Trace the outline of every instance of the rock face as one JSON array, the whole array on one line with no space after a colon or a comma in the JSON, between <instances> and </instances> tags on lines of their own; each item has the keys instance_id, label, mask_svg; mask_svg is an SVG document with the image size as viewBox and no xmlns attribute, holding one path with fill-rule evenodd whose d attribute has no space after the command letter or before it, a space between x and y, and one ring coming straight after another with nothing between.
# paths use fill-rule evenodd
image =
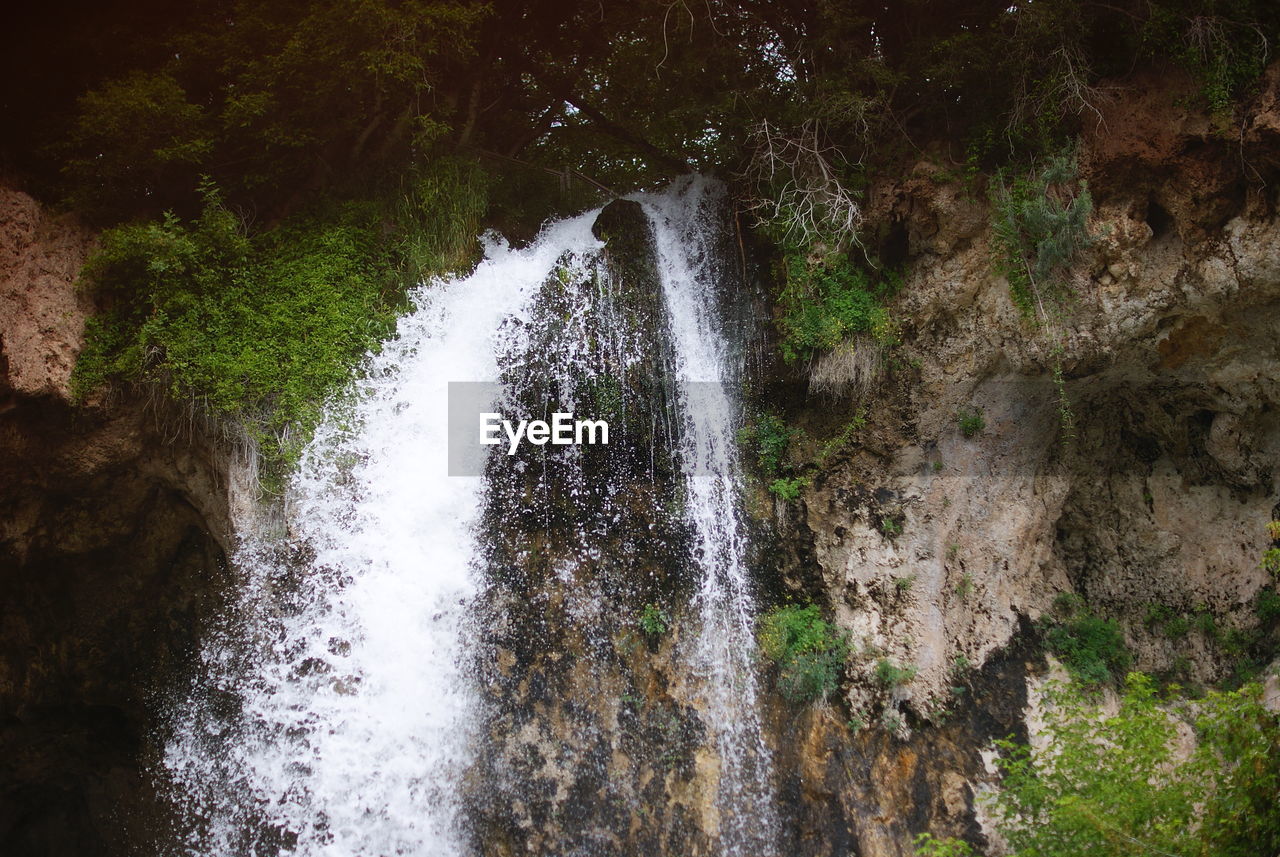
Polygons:
<instances>
[{"instance_id":1,"label":"rock face","mask_svg":"<svg viewBox=\"0 0 1280 857\"><path fill-rule=\"evenodd\" d=\"M606 245L599 263L584 266L567 257L544 285L532 315L528 350L504 370L504 382L520 401L517 412L570 411L609 419L609 446L585 446L559 455L544 448L490 459L485 501L486 589L480 613L486 626L477 658L489 714L469 798L476 854L710 854L715 788L704 728L683 690L689 676L676 655L674 635L646 634L634 624L646 604L662 604L668 621L690 589L689 534L679 508L683 490L672 430L672 369L651 229L640 204L621 200L604 208L593 229Z\"/></svg>"},{"instance_id":2,"label":"rock face","mask_svg":"<svg viewBox=\"0 0 1280 857\"><path fill-rule=\"evenodd\" d=\"M223 547L228 537L221 463L211 444L179 419L124 393L89 408L71 404L68 382L80 345L87 307L74 282L90 244L89 235L68 220L49 218L29 196L0 187L0 629L0 798L0 851L8 855L126 854L151 847L151 827L161 823L144 768L157 752L149 737L158 698L177 679L226 576Z\"/></svg>"},{"instance_id":3,"label":"rock face","mask_svg":"<svg viewBox=\"0 0 1280 857\"><path fill-rule=\"evenodd\" d=\"M833 437L859 416L867 421L825 465L798 504L774 504L772 527L785 553L783 587L826 604L856 645L843 717L881 725L874 738L843 736L823 750L820 735L840 728L805 726L797 761L798 817L814 817L814 802L840 803L796 853L911 854L911 835L924 831L984 841L971 823L973 794L987 778L977 752L986 740L977 726L944 751L956 716L1013 730L1008 703L1026 694L1018 669L1005 668L994 682L971 666L1006 661L1060 592L1078 593L1100 613L1122 622L1138 668L1197 683L1225 678L1243 656L1274 657L1221 642L1259 627L1258 596L1270 580L1258 560L1270 544L1265 525L1280 509L1280 222L1261 178L1274 176L1275 69L1237 147L1179 104L1179 85L1140 80L1106 106L1098 131L1085 140L1080 162L1097 202L1092 228L1095 239L1074 272L1074 304L1039 328L1022 317L996 273L985 207L925 162L908 178L881 187L875 203L905 239L909 274L893 313L904 325L893 371L859 399L809 400L790 415L814 437ZM1173 640L1146 618L1159 608L1186 616L1211 616L1216 629ZM880 657L919 669L914 681L888 690L872 672ZM831 787L852 753L861 769L850 783L876 781L875 790ZM980 413L986 427L966 438L958 417Z\"/></svg>"},{"instance_id":4,"label":"rock face","mask_svg":"<svg viewBox=\"0 0 1280 857\"><path fill-rule=\"evenodd\" d=\"M0 188L0 356L1 361L0 396L66 396L70 375L82 341L87 306L73 286L91 243L90 235L68 220L53 220L45 216L36 201L24 194ZM7 406L0 398L0 408Z\"/></svg>"}]
</instances>

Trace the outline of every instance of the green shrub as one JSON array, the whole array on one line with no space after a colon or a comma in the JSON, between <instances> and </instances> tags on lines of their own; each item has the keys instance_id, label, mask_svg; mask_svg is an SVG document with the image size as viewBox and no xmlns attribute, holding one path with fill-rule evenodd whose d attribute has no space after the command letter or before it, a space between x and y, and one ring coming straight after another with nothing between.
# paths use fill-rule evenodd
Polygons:
<instances>
[{"instance_id":1,"label":"green shrub","mask_svg":"<svg viewBox=\"0 0 1280 857\"><path fill-rule=\"evenodd\" d=\"M127 216L172 201L175 184L188 193L197 175L197 168L214 146L204 108L190 101L180 84L170 74L135 71L102 84L78 98L75 120L59 146L68 156L61 172L70 189L68 202L79 211L93 217Z\"/></svg>"},{"instance_id":2,"label":"green shrub","mask_svg":"<svg viewBox=\"0 0 1280 857\"><path fill-rule=\"evenodd\" d=\"M782 338L779 346L784 359L789 362L809 358L817 353L834 347L851 334L866 333L880 340L891 338L893 327L881 301L900 285L900 277L884 275L877 282L843 252L813 259L806 250L795 250L784 256L782 288L777 302L781 313L778 323Z\"/></svg>"},{"instance_id":3,"label":"green shrub","mask_svg":"<svg viewBox=\"0 0 1280 857\"><path fill-rule=\"evenodd\" d=\"M1266 587L1259 592L1256 608L1256 612L1261 622L1269 622L1280 617L1280 596L1273 587Z\"/></svg>"},{"instance_id":4,"label":"green shrub","mask_svg":"<svg viewBox=\"0 0 1280 857\"><path fill-rule=\"evenodd\" d=\"M1095 615L1079 597L1071 593L1061 593L1055 602L1053 611L1057 618L1044 617L1040 625L1046 649L1059 658L1075 680L1087 687L1098 687L1122 676L1129 665L1131 657L1125 644L1123 632L1116 622Z\"/></svg>"},{"instance_id":5,"label":"green shrub","mask_svg":"<svg viewBox=\"0 0 1280 857\"><path fill-rule=\"evenodd\" d=\"M809 483L809 478L799 476L790 478L779 478L772 481L769 485L769 491L784 502L792 502L799 498L802 491Z\"/></svg>"},{"instance_id":6,"label":"green shrub","mask_svg":"<svg viewBox=\"0 0 1280 857\"><path fill-rule=\"evenodd\" d=\"M964 438L971 438L982 432L986 426L984 414L980 409L961 409L956 416L959 428Z\"/></svg>"},{"instance_id":7,"label":"green shrub","mask_svg":"<svg viewBox=\"0 0 1280 857\"><path fill-rule=\"evenodd\" d=\"M992 185L993 221L997 269L1008 280L1013 300L1026 315L1036 317L1045 315L1045 302L1061 302L1069 295L1064 274L1079 252L1091 242L1086 223L1092 210L1092 200L1085 182L1078 178L1078 166L1072 157L1059 155L1049 159L1045 166L1029 175L1009 180L1004 171L998 172Z\"/></svg>"},{"instance_id":8,"label":"green shrub","mask_svg":"<svg viewBox=\"0 0 1280 857\"><path fill-rule=\"evenodd\" d=\"M1262 705L1260 686L1251 685L1230 693L1211 692L1201 701L1179 703L1172 712L1160 704L1152 679L1136 672L1128 676L1118 713L1103 716L1089 695L1076 687L1057 688L1046 707L1044 749L1036 751L1009 740L997 742L1003 784L992 800L997 826L1015 854L1045 857L1127 857L1138 854L1207 855L1214 857L1254 857L1280 850L1280 753L1280 719ZM1199 742L1187 759L1178 756L1177 718L1192 723Z\"/></svg>"},{"instance_id":9,"label":"green shrub","mask_svg":"<svg viewBox=\"0 0 1280 857\"><path fill-rule=\"evenodd\" d=\"M642 631L649 636L656 637L666 633L671 624L670 616L655 603L647 603L641 612L638 622Z\"/></svg>"},{"instance_id":10,"label":"green shrub","mask_svg":"<svg viewBox=\"0 0 1280 857\"><path fill-rule=\"evenodd\" d=\"M970 857L974 853L970 845L962 840L951 837L939 839L928 833L923 833L916 836L913 841L916 857Z\"/></svg>"},{"instance_id":11,"label":"green shrub","mask_svg":"<svg viewBox=\"0 0 1280 857\"><path fill-rule=\"evenodd\" d=\"M881 519L881 531L885 537L891 539L895 538L903 532L903 525L895 519L889 516L886 516Z\"/></svg>"},{"instance_id":12,"label":"green shrub","mask_svg":"<svg viewBox=\"0 0 1280 857\"><path fill-rule=\"evenodd\" d=\"M1270 57L1269 41L1262 26L1248 19L1248 3L1210 3L1185 5L1175 2L1153 4L1139 34L1142 51L1146 56L1164 62L1171 58L1201 81L1201 94L1212 111L1227 111L1238 97L1246 93L1263 72Z\"/></svg>"},{"instance_id":13,"label":"green shrub","mask_svg":"<svg viewBox=\"0 0 1280 857\"><path fill-rule=\"evenodd\" d=\"M886 658L881 658L876 664L874 674L877 682L887 689L894 689L911 682L918 673L918 668L914 666L904 667L899 667Z\"/></svg>"},{"instance_id":14,"label":"green shrub","mask_svg":"<svg viewBox=\"0 0 1280 857\"><path fill-rule=\"evenodd\" d=\"M738 439L741 444L754 451L757 465L762 473L767 477L777 476L786 462L787 452L795 431L787 426L784 420L776 414L763 414L739 431Z\"/></svg>"},{"instance_id":15,"label":"green shrub","mask_svg":"<svg viewBox=\"0 0 1280 857\"><path fill-rule=\"evenodd\" d=\"M441 220L395 220L393 207L377 202L335 202L295 216L259 236L248 236L240 220L224 206L217 188L203 185L204 207L199 218L187 223L169 213L159 220L108 229L84 270L84 281L95 293L104 311L91 320L71 384L80 399L111 380L163 385L173 397L195 401L207 414L241 424L261 446L269 477L279 477L315 427L325 399L346 384L362 359L393 332L398 314L407 308L405 284L426 270L461 261L483 200L470 197L470 220L458 208Z\"/></svg>"},{"instance_id":16,"label":"green shrub","mask_svg":"<svg viewBox=\"0 0 1280 857\"><path fill-rule=\"evenodd\" d=\"M1263 554L1262 563L1263 568L1276 577L1280 577L1280 548L1270 548Z\"/></svg>"},{"instance_id":17,"label":"green shrub","mask_svg":"<svg viewBox=\"0 0 1280 857\"><path fill-rule=\"evenodd\" d=\"M778 687L787 699L795 703L805 703L825 700L837 689L849 651L848 639L823 619L817 605L800 606L788 605L772 609L759 618L758 639L762 654L779 669Z\"/></svg>"}]
</instances>

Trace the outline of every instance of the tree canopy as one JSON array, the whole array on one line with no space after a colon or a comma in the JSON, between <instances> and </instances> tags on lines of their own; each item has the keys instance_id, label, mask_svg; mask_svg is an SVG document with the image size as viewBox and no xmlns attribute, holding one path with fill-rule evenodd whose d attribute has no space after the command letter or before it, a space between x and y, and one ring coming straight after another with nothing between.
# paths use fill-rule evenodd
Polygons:
<instances>
[{"instance_id":1,"label":"tree canopy","mask_svg":"<svg viewBox=\"0 0 1280 857\"><path fill-rule=\"evenodd\" d=\"M1071 134L1097 108L1098 82L1145 64L1179 64L1200 75L1211 107L1226 111L1259 75L1280 27L1263 0L1038 0L1011 4L1005 0L876 0L635 0L626 4L581 0L331 0L199 0L179 4L157 0L57 1L25 7L6 36L0 105L22 133L6 135L4 164L110 220L177 207L199 210L198 177L211 175L234 203L271 216L310 196L382 179L443 150L472 150L556 170L571 168L609 186L633 187L689 167L744 173L766 140L806 141L842 170L883 162L943 139L960 157L993 164Z\"/></svg>"}]
</instances>

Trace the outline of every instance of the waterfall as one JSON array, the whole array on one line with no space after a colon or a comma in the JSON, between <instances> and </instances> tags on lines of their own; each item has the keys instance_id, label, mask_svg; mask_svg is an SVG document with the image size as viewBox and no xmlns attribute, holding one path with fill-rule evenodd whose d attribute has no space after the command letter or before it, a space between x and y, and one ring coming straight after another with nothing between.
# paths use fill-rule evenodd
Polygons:
<instances>
[{"instance_id":1,"label":"waterfall","mask_svg":"<svg viewBox=\"0 0 1280 857\"><path fill-rule=\"evenodd\" d=\"M495 382L485 408L512 406L520 378L536 377L541 366L555 376L552 392L573 403L608 380L589 360L604 355L610 372L666 366L675 382L666 392L657 385L648 460L609 458L604 474L658 473L663 446L678 463L673 486L684 494L680 519L633 548L641 552L685 551L694 576L691 613L696 630L679 648L697 698L691 700L719 758L717 851L732 857L762 857L775 851L769 758L758 713L753 665L753 603L745 566L735 439L741 368L719 318L713 234L720 190L707 180L689 179L662 194L636 195L652 224L663 317L647 332L628 329L630 309L610 295L593 212L552 224L526 249L487 239L484 259L468 277L426 284L413 294L416 309L368 365L350 395L331 406L287 491L284 527L246 528L234 560L243 582L234 610L203 645L191 690L171 706L162 773L174 801L178 846L169 850L186 855L420 855L438 857L484 850L467 822L468 794L490 789L475 767L496 716L484 693L479 653L503 619L493 604L503 566L492 520L501 503L522 502L535 531L551 506L495 484L496 473L524 480L527 462L492 452L486 478L451 476L447 467L449 382ZM615 485L591 486L590 459L571 447L556 473L571 473L569 506L595 491L598 539L615 537L613 523L638 501ZM583 584L573 621L603 624L606 582ZM595 316L552 288L568 281L591 283ZM555 572L566 589L578 585L562 557ZM507 567L530 563L528 546L513 548ZM549 349L545 333L553 325L561 343ZM603 736L613 727L602 720L590 728ZM666 425L662 402L676 415Z\"/></svg>"},{"instance_id":2,"label":"waterfall","mask_svg":"<svg viewBox=\"0 0 1280 857\"><path fill-rule=\"evenodd\" d=\"M662 283L671 321L680 387L685 391L682 460L688 479L688 516L696 534L696 560L701 573L694 602L701 627L689 659L705 681L707 720L715 736L721 762L720 790L724 854L746 857L762 857L776 850L776 820L770 784L772 768L757 708L757 691L754 664L754 601L745 561L745 529L741 511L742 488L735 438L743 420L735 393L742 389L743 360L725 335L717 277L721 273L711 231L715 222L718 189L698 178L648 203L655 225Z\"/></svg>"}]
</instances>

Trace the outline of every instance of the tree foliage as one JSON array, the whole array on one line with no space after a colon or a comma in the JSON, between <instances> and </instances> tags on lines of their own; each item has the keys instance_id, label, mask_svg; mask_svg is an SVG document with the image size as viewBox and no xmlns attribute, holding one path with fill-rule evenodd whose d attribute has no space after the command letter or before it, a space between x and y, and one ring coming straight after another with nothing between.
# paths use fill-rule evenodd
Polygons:
<instances>
[{"instance_id":1,"label":"tree foliage","mask_svg":"<svg viewBox=\"0 0 1280 857\"><path fill-rule=\"evenodd\" d=\"M1029 174L1010 177L1003 171L999 172L993 185L993 230L999 255L997 265L1007 278L1013 300L1027 315L1043 319L1049 306L1067 300L1071 293L1066 280L1066 270L1079 252L1091 242L1087 222L1092 209L1092 199L1086 183L1079 179L1077 165L1071 157L1060 154L1052 157L1042 166L1033 168Z\"/></svg>"},{"instance_id":2,"label":"tree foliage","mask_svg":"<svg viewBox=\"0 0 1280 857\"><path fill-rule=\"evenodd\" d=\"M1002 785L992 800L998 826L1017 857L1061 857L1156 854L1178 857L1242 857L1276 853L1280 846L1280 742L1280 719L1261 703L1261 686L1250 685L1233 692L1212 692L1201 701L1163 705L1152 680L1138 672L1128 675L1116 714L1101 714L1093 697L1071 686L1055 688L1047 701L1043 750L1008 741L998 742ZM1180 730L1194 735L1194 749L1181 750Z\"/></svg>"},{"instance_id":3,"label":"tree foliage","mask_svg":"<svg viewBox=\"0 0 1280 857\"><path fill-rule=\"evenodd\" d=\"M0 54L15 72L41 62L58 64L63 73L44 82L19 73L5 76L0 99L18 109L13 119L45 136L34 147L20 136L4 144L32 170L63 170L79 205L95 195L106 217L158 212L192 189L194 174L213 175L232 203L272 212L310 193L380 176L439 150L464 147L529 161L544 169L574 168L614 187L635 186L689 166L742 173L760 201L797 220L857 225L857 174L943 139L984 166L1051 153L1099 114L1102 78L1126 74L1138 63L1177 62L1203 80L1206 102L1223 111L1248 92L1269 57L1280 27L1266 0L1123 0L1107 4L1054 0L1010 4L976 0L826 3L768 0L603 4L581 0L294 0L268 4L239 0L198 0L179 9L147 9L155 0L111 0L69 16L56 1L24 10Z\"/></svg>"}]
</instances>

